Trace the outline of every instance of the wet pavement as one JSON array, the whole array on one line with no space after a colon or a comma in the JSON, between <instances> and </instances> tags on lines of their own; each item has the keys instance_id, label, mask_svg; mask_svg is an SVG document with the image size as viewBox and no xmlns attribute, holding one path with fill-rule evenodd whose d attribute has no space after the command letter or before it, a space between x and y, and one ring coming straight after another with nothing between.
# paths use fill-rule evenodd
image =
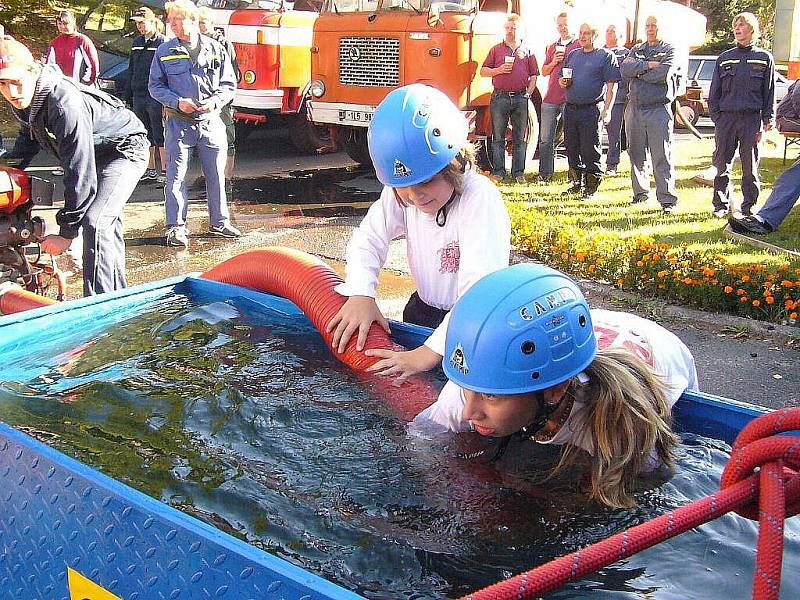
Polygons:
<instances>
[{"instance_id":1,"label":"wet pavement","mask_svg":"<svg viewBox=\"0 0 800 600\"><path fill-rule=\"evenodd\" d=\"M264 246L290 246L326 259L341 274L347 241L372 201L377 198L381 187L369 170L356 165L343 153L314 156L297 155L286 136L278 130L266 130L251 135L238 151L231 213L234 221L244 234L239 240L227 240L209 235L204 189L191 187L189 213L190 249L184 250L167 247L164 242L163 189L153 183L140 184L125 211L128 276L131 285L191 272L201 272L246 250ZM689 346L696 358L702 391L771 407L800 406L800 330L688 309L653 300L643 300L592 282L581 282L592 306L631 311L659 321L674 332ZM414 286L409 276L403 240L393 241L379 288L379 304L387 316L398 319ZM68 279L68 297L80 296L80 278L75 274ZM55 207L36 209L54 230ZM36 164L53 164L47 157L39 157ZM70 263L63 257L61 263L68 271ZM191 170L189 180L194 181L198 173ZM55 198L62 198L62 191L57 189Z\"/></svg>"}]
</instances>

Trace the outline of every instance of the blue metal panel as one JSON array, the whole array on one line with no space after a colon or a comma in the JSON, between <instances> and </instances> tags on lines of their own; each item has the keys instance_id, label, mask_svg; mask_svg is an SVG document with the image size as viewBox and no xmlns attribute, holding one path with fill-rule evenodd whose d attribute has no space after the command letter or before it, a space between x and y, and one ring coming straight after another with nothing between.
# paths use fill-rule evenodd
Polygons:
<instances>
[{"instance_id":1,"label":"blue metal panel","mask_svg":"<svg viewBox=\"0 0 800 600\"><path fill-rule=\"evenodd\" d=\"M0 426L0 598L70 600L66 577L68 566L125 600L216 598L235 600L295 599L310 600L325 598L349 600L361 597L167 506L65 456L4 424Z\"/></svg>"}]
</instances>

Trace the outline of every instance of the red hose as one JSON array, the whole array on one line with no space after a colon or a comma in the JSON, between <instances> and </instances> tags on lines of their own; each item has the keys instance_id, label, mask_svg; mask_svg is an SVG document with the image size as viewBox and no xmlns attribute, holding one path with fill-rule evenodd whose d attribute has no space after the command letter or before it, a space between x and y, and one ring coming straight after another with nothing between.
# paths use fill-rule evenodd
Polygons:
<instances>
[{"instance_id":1,"label":"red hose","mask_svg":"<svg viewBox=\"0 0 800 600\"><path fill-rule=\"evenodd\" d=\"M347 299L333 290L344 281L328 265L318 258L301 251L284 247L267 247L246 252L223 262L203 274L203 278L274 294L289 299L303 311L331 348L333 335L325 331L328 324ZM393 385L392 380L384 377L374 377L368 383L372 391L383 398L402 419L411 420L436 399L438 392L428 379L420 377L410 377L400 386ZM352 336L343 353L334 352L335 357L356 371L363 372L380 358L366 356L363 351L356 351L356 336ZM391 349L396 348L388 335L377 323L373 323L369 331L364 349Z\"/></svg>"},{"instance_id":2,"label":"red hose","mask_svg":"<svg viewBox=\"0 0 800 600\"><path fill-rule=\"evenodd\" d=\"M0 294L0 315L7 315L57 303L55 299L41 296L20 288L10 288Z\"/></svg>"},{"instance_id":3,"label":"red hose","mask_svg":"<svg viewBox=\"0 0 800 600\"><path fill-rule=\"evenodd\" d=\"M507 600L539 596L651 546L719 517L732 510L742 515L760 517L760 530L753 598L757 600L777 600L779 596L784 517L800 514L800 437L777 437L780 432L800 430L800 408L778 410L758 418L746 426L737 438L731 457L723 473L720 491L573 553L556 559L520 575L492 585L465 597L471 600ZM758 439L767 434L775 437ZM760 500L759 507L752 505ZM760 466L760 473L753 473Z\"/></svg>"}]
</instances>

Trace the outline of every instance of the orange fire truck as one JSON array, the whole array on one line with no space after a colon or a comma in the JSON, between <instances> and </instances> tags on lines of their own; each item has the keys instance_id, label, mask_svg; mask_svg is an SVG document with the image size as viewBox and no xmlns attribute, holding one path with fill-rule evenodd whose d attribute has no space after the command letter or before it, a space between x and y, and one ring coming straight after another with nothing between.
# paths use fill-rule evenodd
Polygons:
<instances>
[{"instance_id":1,"label":"orange fire truck","mask_svg":"<svg viewBox=\"0 0 800 600\"><path fill-rule=\"evenodd\" d=\"M638 37L643 37L645 17L652 14L659 16L660 34L688 54L689 47L702 44L705 36L705 18L699 13L677 3L659 0L518 0L325 0L314 26L309 114L314 123L329 127L338 145L358 162L369 163L366 132L376 106L395 87L417 82L429 84L442 90L461 108L471 123L473 138L485 149L491 141L491 121L488 108L492 89L491 79L479 76L480 68L491 47L502 39L504 22L509 11L520 14L527 32L526 39L533 49L541 67L546 46L556 40L555 17L566 9L576 15L575 22L584 17L604 30L611 22L627 34L627 42L631 43L637 9L639 14ZM528 155L534 157L538 136L538 115L547 79L540 76L537 93L531 99L527 137L529 146Z\"/></svg>"},{"instance_id":2,"label":"orange fire truck","mask_svg":"<svg viewBox=\"0 0 800 600\"><path fill-rule=\"evenodd\" d=\"M313 152L328 144L327 128L316 126L307 119L306 99L310 78L310 52L313 24L317 18L321 0L255 0L248 2L237 0L213 0L211 5L214 15L215 27L221 29L235 47L239 69L237 92L234 100L235 118L239 134L244 135L253 127L277 118L282 119L288 127L292 142L300 152Z\"/></svg>"}]
</instances>

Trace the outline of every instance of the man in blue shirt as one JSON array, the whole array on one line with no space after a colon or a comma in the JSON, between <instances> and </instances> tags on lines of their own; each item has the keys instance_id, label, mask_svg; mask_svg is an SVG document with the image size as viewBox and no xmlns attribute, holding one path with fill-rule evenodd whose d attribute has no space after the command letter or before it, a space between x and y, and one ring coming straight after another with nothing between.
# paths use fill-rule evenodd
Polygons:
<instances>
[{"instance_id":1,"label":"man in blue shirt","mask_svg":"<svg viewBox=\"0 0 800 600\"><path fill-rule=\"evenodd\" d=\"M713 73L708 102L710 116L715 124L715 148L713 156L713 166L718 170L714 182L713 215L720 218L728 216L730 209L731 168L735 152L738 145L742 169L741 185L743 198L740 210L742 215L750 215L752 207L756 204L760 190L760 181L758 172L759 154L759 144L762 133L772 128L774 117L774 95L775 87L774 60L771 54L753 43L760 35L758 21L752 13L744 12L735 16L732 23L736 46L722 53L717 59Z\"/></svg>"},{"instance_id":2,"label":"man in blue shirt","mask_svg":"<svg viewBox=\"0 0 800 600\"><path fill-rule=\"evenodd\" d=\"M167 116L165 143L168 160L165 199L167 225L166 242L168 246L188 247L186 224L188 208L186 177L192 148L196 148L205 174L209 214L209 233L229 238L239 237L242 233L231 224L224 186L224 172L227 150L227 138L224 124L220 117L220 110L234 98L236 79L230 58L222 45L211 37L199 35L198 8L189 0L176 0L169 4L168 21L176 37L158 47L151 67L149 81L149 94L164 106Z\"/></svg>"},{"instance_id":3,"label":"man in blue shirt","mask_svg":"<svg viewBox=\"0 0 800 600\"><path fill-rule=\"evenodd\" d=\"M558 83L566 90L566 103L564 113L564 132L571 185L564 194L581 194L588 199L597 191L603 176L601 161L600 126L610 120L617 84L621 79L616 57L607 49L594 47L598 34L598 28L586 22L580 25L579 38L580 47L570 52L564 63L564 68L571 69L572 78L566 77L564 71Z\"/></svg>"}]
</instances>

